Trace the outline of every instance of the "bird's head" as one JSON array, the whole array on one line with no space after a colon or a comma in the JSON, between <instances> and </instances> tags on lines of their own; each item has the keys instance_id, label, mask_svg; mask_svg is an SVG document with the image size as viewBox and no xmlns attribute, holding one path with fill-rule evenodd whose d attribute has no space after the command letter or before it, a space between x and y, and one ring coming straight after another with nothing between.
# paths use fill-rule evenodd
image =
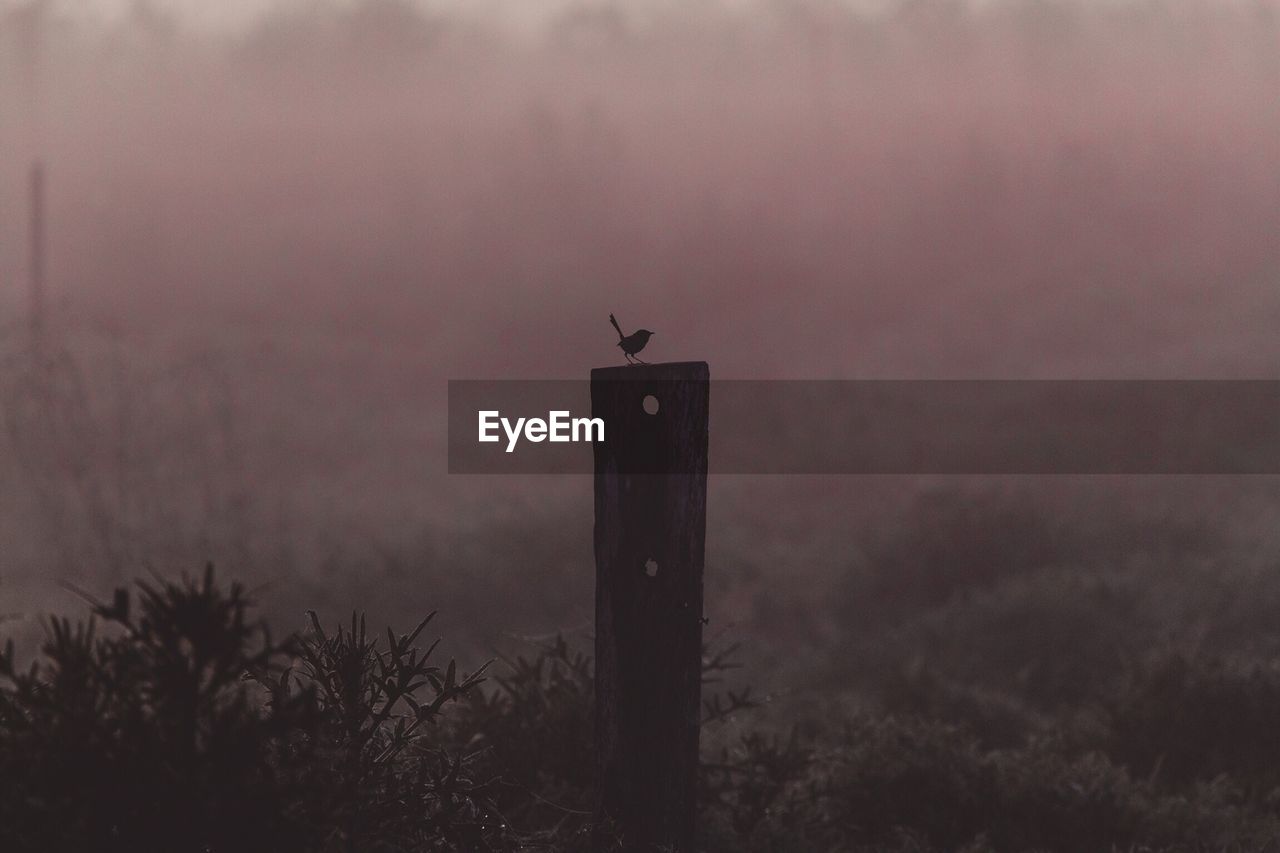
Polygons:
<instances>
[{"instance_id":1,"label":"bird's head","mask_svg":"<svg viewBox=\"0 0 1280 853\"><path fill-rule=\"evenodd\" d=\"M655 334L654 332L649 330L643 329L639 329L635 334L644 340L648 339Z\"/></svg>"}]
</instances>

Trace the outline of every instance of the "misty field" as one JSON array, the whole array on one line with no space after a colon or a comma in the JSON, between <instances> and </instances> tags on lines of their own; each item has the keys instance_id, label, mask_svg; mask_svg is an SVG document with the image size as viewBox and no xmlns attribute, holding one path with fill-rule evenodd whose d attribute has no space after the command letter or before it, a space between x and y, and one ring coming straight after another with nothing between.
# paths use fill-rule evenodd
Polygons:
<instances>
[{"instance_id":1,"label":"misty field","mask_svg":"<svg viewBox=\"0 0 1280 853\"><path fill-rule=\"evenodd\" d=\"M5 633L16 640L0 663L0 760L7 845L13 849L372 850L604 850L609 828L592 825L590 487L587 478L541 478L438 518L399 507L381 536L318 524L343 503L277 506L268 525L229 400L208 366L188 366L180 381L124 371L112 353L94 359L57 350L38 360L16 347L8 363L9 511L29 574L5 574ZM710 638L700 826L707 851L1266 850L1280 831L1280 743L1274 734L1280 694L1275 480L1268 478L813 478L720 477L712 479L707 591ZM351 736L348 679L371 686L385 667L384 621L405 632L436 607L440 615L404 649L445 637L431 664L440 680L456 654L458 685L492 658L481 683L466 691L439 684L440 705L423 718L424 698L371 696L360 710L368 738ZM213 555L220 570L203 580L199 554ZM278 646L251 627L266 615ZM350 611L371 623L364 646ZM95 634L73 624L94 609ZM231 591L230 578L248 579L253 593ZM316 484L302 495L334 499Z\"/></svg>"}]
</instances>

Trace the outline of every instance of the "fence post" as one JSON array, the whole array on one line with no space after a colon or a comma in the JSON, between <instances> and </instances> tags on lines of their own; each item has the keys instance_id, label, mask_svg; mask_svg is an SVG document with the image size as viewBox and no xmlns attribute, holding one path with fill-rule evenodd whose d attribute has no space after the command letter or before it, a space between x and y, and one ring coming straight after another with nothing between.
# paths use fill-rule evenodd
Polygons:
<instances>
[{"instance_id":1,"label":"fence post","mask_svg":"<svg viewBox=\"0 0 1280 853\"><path fill-rule=\"evenodd\" d=\"M605 441L595 443L596 697L595 726L600 815L622 839L624 851L694 851L701 689L702 620L709 392L709 369L705 361L597 368L591 372L592 413L605 421ZM647 397L656 399L657 413L646 411Z\"/></svg>"}]
</instances>

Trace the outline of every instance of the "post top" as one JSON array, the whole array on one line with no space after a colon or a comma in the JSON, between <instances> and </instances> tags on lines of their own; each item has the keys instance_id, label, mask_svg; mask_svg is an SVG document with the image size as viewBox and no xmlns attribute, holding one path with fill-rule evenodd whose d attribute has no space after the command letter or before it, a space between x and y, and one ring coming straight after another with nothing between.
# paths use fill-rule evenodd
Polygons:
<instances>
[{"instance_id":1,"label":"post top","mask_svg":"<svg viewBox=\"0 0 1280 853\"><path fill-rule=\"evenodd\" d=\"M709 364L704 361L687 361L647 364L626 364L607 367L598 367L591 370L591 381L624 381L628 380L649 381L659 380L670 381L709 381Z\"/></svg>"}]
</instances>

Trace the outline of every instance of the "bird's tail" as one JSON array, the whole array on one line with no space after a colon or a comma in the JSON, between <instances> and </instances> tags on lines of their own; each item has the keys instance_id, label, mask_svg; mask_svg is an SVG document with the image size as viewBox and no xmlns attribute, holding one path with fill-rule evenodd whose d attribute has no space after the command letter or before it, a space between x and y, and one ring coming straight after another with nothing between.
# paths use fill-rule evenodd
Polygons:
<instances>
[{"instance_id":1,"label":"bird's tail","mask_svg":"<svg viewBox=\"0 0 1280 853\"><path fill-rule=\"evenodd\" d=\"M613 314L611 313L609 317L611 323L619 334L620 340L625 337L620 327Z\"/></svg>"}]
</instances>

